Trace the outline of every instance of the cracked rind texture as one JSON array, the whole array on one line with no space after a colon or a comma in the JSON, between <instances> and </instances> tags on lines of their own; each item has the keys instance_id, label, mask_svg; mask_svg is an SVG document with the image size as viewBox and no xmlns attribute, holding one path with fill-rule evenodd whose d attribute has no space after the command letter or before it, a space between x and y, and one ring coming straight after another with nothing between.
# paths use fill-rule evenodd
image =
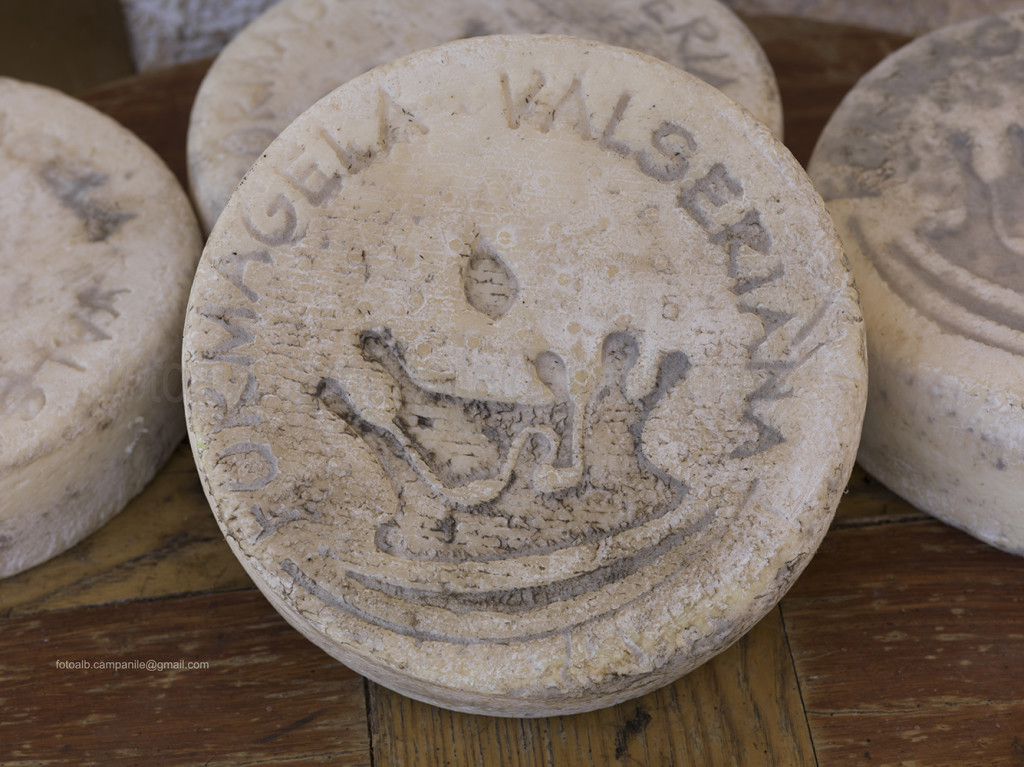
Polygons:
<instances>
[{"instance_id":1,"label":"cracked rind texture","mask_svg":"<svg viewBox=\"0 0 1024 767\"><path fill-rule=\"evenodd\" d=\"M205 229L209 231L242 176L267 145L293 118L335 87L376 66L397 57L458 38L501 33L551 33L571 35L640 50L696 74L744 105L782 137L782 111L778 88L770 64L752 34L732 12L716 0L593 0L583 5L569 1L453 0L429 3L407 0L380 3L375 0L284 0L247 26L219 55L200 88L191 114L187 150L191 191Z\"/></svg>"},{"instance_id":2,"label":"cracked rind texture","mask_svg":"<svg viewBox=\"0 0 1024 767\"><path fill-rule=\"evenodd\" d=\"M77 543L119 511L140 490L185 435L178 378L180 330L191 280L201 249L199 228L183 190L159 158L131 133L94 109L50 89L0 78L0 218L5 233L0 249L0 302L7 310L0 322L4 342L0 365L0 576L8 576L39 563Z\"/></svg>"},{"instance_id":3,"label":"cracked rind texture","mask_svg":"<svg viewBox=\"0 0 1024 767\"><path fill-rule=\"evenodd\" d=\"M1024 553L1024 232L1024 79L1024 13L1018 11L941 29L896 52L865 76L842 103L819 139L809 170L826 200L844 242L862 296L867 324L871 385L859 461L870 473L915 505L993 545L1018 554Z\"/></svg>"},{"instance_id":4,"label":"cracked rind texture","mask_svg":"<svg viewBox=\"0 0 1024 767\"><path fill-rule=\"evenodd\" d=\"M345 85L295 120L248 173L207 241L190 302L183 349L186 413L198 468L213 510L233 550L270 601L306 636L350 667L405 694L450 708L506 716L548 716L608 706L668 683L731 644L779 600L824 536L853 464L866 390L863 328L857 296L830 221L805 172L764 126L719 92L676 68L632 51L559 36L498 36L451 43L383 66Z\"/></svg>"}]
</instances>

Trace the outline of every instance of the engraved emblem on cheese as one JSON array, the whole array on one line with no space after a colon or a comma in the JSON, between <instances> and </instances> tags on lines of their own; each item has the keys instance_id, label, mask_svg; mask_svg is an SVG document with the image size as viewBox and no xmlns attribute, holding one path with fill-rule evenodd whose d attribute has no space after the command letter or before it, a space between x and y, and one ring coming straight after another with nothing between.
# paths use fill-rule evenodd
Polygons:
<instances>
[{"instance_id":1,"label":"engraved emblem on cheese","mask_svg":"<svg viewBox=\"0 0 1024 767\"><path fill-rule=\"evenodd\" d=\"M627 395L625 383L639 355L639 336L630 332L608 332L595 374L598 383L587 400L571 395L566 363L556 350L541 350L533 359L534 374L554 400L546 406L459 396L417 379L398 340L387 331L364 330L359 342L361 358L385 373L399 395L399 409L390 423L365 418L355 397L336 379L324 376L316 386L316 397L371 445L399 500L399 512L377 528L376 545L382 550L416 558L450 559L513 557L587 543L660 517L679 506L686 493L686 484L654 465L642 451L644 425L654 408L684 376L690 362L682 351L664 352L649 392ZM511 131L530 125L543 133L564 129L619 156L659 183L678 185L677 207L707 233L708 241L728 254L724 267L738 301L737 311L757 317L763 330L748 341L750 384L739 419L745 426L727 454L736 460L756 456L786 441L783 431L762 408L790 396L785 379L816 352L817 345L794 353L813 332L822 312L795 322L798 314L772 308L773 297L763 292L786 275L757 209L743 210L731 220L716 213L744 195L743 186L721 162L691 180L689 158L698 146L685 126L664 120L651 129L649 146L635 146L619 138L620 125L630 115L631 93L623 91L602 123L589 107L579 77L563 89L538 70L527 84L514 88L507 73L498 77L505 116ZM343 189L343 172L357 175L387 158L395 145L431 133L415 114L383 90L377 96L378 141L371 147L342 146L327 131L318 135L341 166L334 171L297 157L282 175L308 203L324 207ZM260 294L244 281L248 263L273 264L268 250L228 253L215 268L249 301L237 306L200 305L197 312L220 328L216 342L199 352L202 360L253 368ZM520 281L488 238L476 233L466 248L460 279L465 303L494 322L501 319L521 296ZM262 490L280 475L272 444L243 440L218 452L219 464L232 468L229 489ZM245 210L241 221L250 238L268 247L286 246L307 231L292 200L275 192L265 210L273 224L266 227ZM256 377L249 371L246 385L230 408L227 396L210 387L203 391L216 402L215 434L225 425L259 425ZM320 517L317 503L297 508L267 511L257 503L249 511L260 524L259 541L295 521ZM359 283L371 280L370 256L364 248L359 253ZM774 359L769 351L785 338L794 339L785 359Z\"/></svg>"},{"instance_id":2,"label":"engraved emblem on cheese","mask_svg":"<svg viewBox=\"0 0 1024 767\"><path fill-rule=\"evenodd\" d=\"M560 548L593 542L673 511L687 492L683 483L655 467L643 451L643 428L651 412L673 385L684 376L689 363L681 352L663 357L653 390L633 401L626 394L626 379L639 353L633 336L620 332L605 339L597 388L585 412L580 466L573 466L573 409L564 379L546 377L557 399L551 407L465 399L426 390L412 382L392 341L375 335L364 336L363 354L386 368L400 389L402 406L391 429L379 427L360 418L345 391L332 379L321 381L321 398L332 411L349 422L375 451L400 500L396 518L379 526L376 541L382 550L416 558L478 561L551 552ZM543 472L548 467L568 470L569 481L546 481ZM549 354L537 362L564 375L564 367L556 355ZM470 503L459 502L462 489L483 484Z\"/></svg>"},{"instance_id":3,"label":"engraved emblem on cheese","mask_svg":"<svg viewBox=\"0 0 1024 767\"><path fill-rule=\"evenodd\" d=\"M582 508L595 499L591 479L615 465L637 465L619 472L623 491L637 492L644 486L629 483L648 473L660 493L632 504L641 508L648 499L656 510L632 515L637 519L656 518L680 502L686 485L651 464L641 451L642 422L689 364L683 351L665 351L658 379L649 393L629 398L624 391L625 377L618 378L619 401L647 415L634 414L624 433L630 435L614 458L597 452L598 462L588 463L583 444L612 436L606 425L597 423L596 394L588 401L570 395L565 361L552 349L535 354L534 374L556 400L545 424L533 405L492 402L502 417L489 412L487 401L448 394L416 379L392 335L364 331L360 341L361 357L386 373L402 394L400 411L391 425L369 421L339 382L327 376L317 384L318 399L356 429L375 448L400 500L413 496L405 480L414 476L450 504L473 507L518 494L573 490L573 503ZM563 88L537 70L526 84L514 88L507 72L497 79L509 129L531 126L544 133L563 129L628 161L643 175L678 188L677 207L706 232L708 241L728 254L724 268L739 302L735 309L758 318L762 331L748 341L750 385L739 420L746 425L729 449L730 458L750 458L786 441L784 433L763 408L789 396L785 379L816 352L817 346L801 349L823 312L797 321L798 314L772 308L774 297L763 292L786 275L772 248L772 239L756 208L723 217L716 212L744 196L743 186L721 162L691 180L690 156L698 147L686 127L663 119L650 131L649 146L634 146L617 135L623 120L628 119L633 96L628 90L620 95L602 123L589 107L579 77ZM395 145L430 134L429 128L384 90L377 94L377 140L371 147L343 146L325 130L318 135L339 168L312 165L299 155L281 175L303 199L320 208L342 191L345 172L356 176L386 159ZM216 267L248 301L239 306L201 305L196 310L220 329L217 342L199 352L203 360L252 367L257 359L247 350L256 340L260 296L244 279L247 263L274 263L267 250L227 253ZM465 303L495 322L505 315L521 295L519 280L488 238L476 232L466 248L460 279ZM242 441L218 453L222 465L240 467L228 484L233 489L256 490L267 486L279 475L271 444ZM306 232L293 201L275 191L265 209L273 224L265 228L246 209L241 222L251 239L267 247L284 247ZM218 402L217 432L224 423L259 425L259 412L240 408L257 403L252 397L258 382L250 371L247 385L231 409L225 395L209 387L204 391ZM638 355L638 336L609 332L604 351L622 344L630 350L602 356L597 376L601 381L610 375L610 360L625 354L627 376ZM293 510L267 513L258 503L249 510L261 524L260 540L308 514ZM415 529L439 527L416 546L429 551L432 539L451 537L457 527L454 515L439 511ZM573 545L588 540L581 531L592 525L597 536L621 527L607 518L580 517ZM371 277L370 255L361 248L357 275L364 285ZM448 397L447 418L414 410ZM775 359L769 350L790 340L785 359ZM453 413L461 413L463 435L452 428ZM410 470L396 475L394 451ZM477 465L487 455L491 455L490 470ZM561 470L561 479L536 467ZM514 474L517 480L513 494L508 487ZM552 475L547 487L537 478ZM393 284L393 274L379 278ZM485 426L471 424L482 417Z\"/></svg>"}]
</instances>

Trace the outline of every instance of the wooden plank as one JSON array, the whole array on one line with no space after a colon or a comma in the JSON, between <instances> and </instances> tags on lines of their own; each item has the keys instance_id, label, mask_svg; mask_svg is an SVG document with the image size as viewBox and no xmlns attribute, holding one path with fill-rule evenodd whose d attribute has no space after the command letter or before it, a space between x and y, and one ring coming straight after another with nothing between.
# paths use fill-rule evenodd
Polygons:
<instances>
[{"instance_id":1,"label":"wooden plank","mask_svg":"<svg viewBox=\"0 0 1024 767\"><path fill-rule=\"evenodd\" d=\"M51 612L0 621L4 644L0 670L0 763L10 766L35 764L112 765L244 765L261 763L370 765L364 680L330 658L286 624L257 591L197 596ZM149 662L207 664L201 668L100 668L110 662L145 664ZM91 668L73 667L84 662Z\"/></svg>"},{"instance_id":2,"label":"wooden plank","mask_svg":"<svg viewBox=\"0 0 1024 767\"><path fill-rule=\"evenodd\" d=\"M192 103L202 79L213 60L205 59L112 82L79 94L79 98L116 119L150 146L163 158L183 186L187 190L186 134Z\"/></svg>"},{"instance_id":3,"label":"wooden plank","mask_svg":"<svg viewBox=\"0 0 1024 767\"><path fill-rule=\"evenodd\" d=\"M799 161L806 165L821 130L842 98L861 76L890 53L910 40L907 36L850 26L789 17L742 16L763 48L775 72L782 99L784 115L784 141Z\"/></svg>"},{"instance_id":4,"label":"wooden plank","mask_svg":"<svg viewBox=\"0 0 1024 767\"><path fill-rule=\"evenodd\" d=\"M929 520L930 516L893 493L867 473L856 464L833 521L833 528Z\"/></svg>"},{"instance_id":5,"label":"wooden plank","mask_svg":"<svg viewBox=\"0 0 1024 767\"><path fill-rule=\"evenodd\" d=\"M1019 681L1024 678L1024 558L1007 555L936 521L832 530L810 566L781 605L813 736L822 764L1020 764L1024 739L1024 698Z\"/></svg>"},{"instance_id":6,"label":"wooden plank","mask_svg":"<svg viewBox=\"0 0 1024 767\"><path fill-rule=\"evenodd\" d=\"M183 443L153 481L113 520L72 549L43 564L10 578L0 580L0 616L6 617L130 599L146 599L195 592L253 588L252 583L228 547L210 511L197 475L188 443Z\"/></svg>"},{"instance_id":7,"label":"wooden plank","mask_svg":"<svg viewBox=\"0 0 1024 767\"><path fill-rule=\"evenodd\" d=\"M821 767L844 765L856 767L1020 767L1024 762L1024 707L1020 704L996 704L984 703L977 706L942 707L904 712L897 716L886 710L842 716L809 713L817 744Z\"/></svg>"},{"instance_id":8,"label":"wooden plank","mask_svg":"<svg viewBox=\"0 0 1024 767\"><path fill-rule=\"evenodd\" d=\"M517 767L546 764L547 747L544 720L508 719L460 714L413 700L369 682L370 698L370 719L375 767L390 767L400 765L479 765Z\"/></svg>"},{"instance_id":9,"label":"wooden plank","mask_svg":"<svg viewBox=\"0 0 1024 767\"><path fill-rule=\"evenodd\" d=\"M448 712L413 700L370 684L370 710L375 767L413 767L442 764L523 767L538 765L716 765L813 765L815 759L778 610L774 610L745 637L711 661L675 683L636 700L587 714L531 720L490 718Z\"/></svg>"},{"instance_id":10,"label":"wooden plank","mask_svg":"<svg viewBox=\"0 0 1024 767\"><path fill-rule=\"evenodd\" d=\"M116 0L91 0L87 2L72 0L8 0L2 4L2 23L0 27L0 75L42 84L71 93L117 78L129 77L134 71L127 31L122 12L122 4Z\"/></svg>"}]
</instances>

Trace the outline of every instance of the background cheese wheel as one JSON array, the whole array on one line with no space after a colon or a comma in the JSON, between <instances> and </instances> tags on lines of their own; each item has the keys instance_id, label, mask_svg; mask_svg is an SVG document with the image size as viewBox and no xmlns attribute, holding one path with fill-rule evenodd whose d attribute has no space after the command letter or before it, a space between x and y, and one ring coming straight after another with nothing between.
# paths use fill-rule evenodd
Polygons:
<instances>
[{"instance_id":1,"label":"background cheese wheel","mask_svg":"<svg viewBox=\"0 0 1024 767\"><path fill-rule=\"evenodd\" d=\"M105 522L139 491L184 436L179 379L180 330L191 280L201 248L198 226L184 192L156 154L125 129L89 107L53 90L0 78L0 305L0 475L0 577L14 574L68 548Z\"/></svg>"},{"instance_id":2,"label":"background cheese wheel","mask_svg":"<svg viewBox=\"0 0 1024 767\"><path fill-rule=\"evenodd\" d=\"M592 0L584 5L567 0L522 3L511 0L440 0L428 3L413 0L283 0L248 26L219 56L201 86L192 111L188 140L188 165L193 197L206 231L210 229L240 179L271 140L300 112L338 85L392 58L458 38L496 33L558 33L593 39L640 50L695 73L743 104L782 137L782 110L774 74L758 43L738 18L716 0Z\"/></svg>"},{"instance_id":3,"label":"background cheese wheel","mask_svg":"<svg viewBox=\"0 0 1024 767\"><path fill-rule=\"evenodd\" d=\"M248 173L214 227L197 274L186 322L184 357L187 419L198 468L217 520L241 562L277 609L310 639L359 672L414 697L457 709L515 717L589 710L642 694L672 680L731 644L779 600L824 536L853 464L866 390L862 323L854 288L826 212L803 170L762 124L716 90L676 68L632 51L566 37L497 36L452 43L388 64L346 84L292 122Z\"/></svg>"},{"instance_id":4,"label":"background cheese wheel","mask_svg":"<svg viewBox=\"0 0 1024 767\"><path fill-rule=\"evenodd\" d=\"M825 129L810 164L810 172L822 192L841 232L862 295L868 327L871 385L860 460L867 470L914 504L996 546L1017 553L1024 552L1024 200L1024 14L1018 11L941 29L897 51L862 79L840 106Z\"/></svg>"},{"instance_id":5,"label":"background cheese wheel","mask_svg":"<svg viewBox=\"0 0 1024 767\"><path fill-rule=\"evenodd\" d=\"M854 3L847 0L726 0L726 4L736 12L753 16L801 17L830 23L845 24L913 36L922 35L941 27L1018 7L1021 0L901 0L897 3L890 0L860 0Z\"/></svg>"}]
</instances>

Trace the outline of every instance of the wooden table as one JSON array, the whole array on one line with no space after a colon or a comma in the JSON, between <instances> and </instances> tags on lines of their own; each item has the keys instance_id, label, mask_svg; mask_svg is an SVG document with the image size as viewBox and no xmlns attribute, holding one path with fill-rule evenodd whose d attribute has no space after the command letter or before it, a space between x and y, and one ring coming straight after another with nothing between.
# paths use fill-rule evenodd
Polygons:
<instances>
[{"instance_id":1,"label":"wooden table","mask_svg":"<svg viewBox=\"0 0 1024 767\"><path fill-rule=\"evenodd\" d=\"M420 704L368 682L322 653L282 620L252 584L226 546L208 508L186 443L140 497L109 525L67 553L0 584L0 763L11 765L195 765L199 764L502 765L1024 765L1024 560L997 551L914 510L857 469L822 548L792 590L744 639L677 683L637 700L591 714L535 720L498 719L457 714ZM748 19L776 68L785 101L787 144L805 162L823 123L843 93L875 62L907 40L896 36L792 19ZM82 96L141 134L184 177L184 134L189 106L208 61L108 85Z\"/></svg>"}]
</instances>

